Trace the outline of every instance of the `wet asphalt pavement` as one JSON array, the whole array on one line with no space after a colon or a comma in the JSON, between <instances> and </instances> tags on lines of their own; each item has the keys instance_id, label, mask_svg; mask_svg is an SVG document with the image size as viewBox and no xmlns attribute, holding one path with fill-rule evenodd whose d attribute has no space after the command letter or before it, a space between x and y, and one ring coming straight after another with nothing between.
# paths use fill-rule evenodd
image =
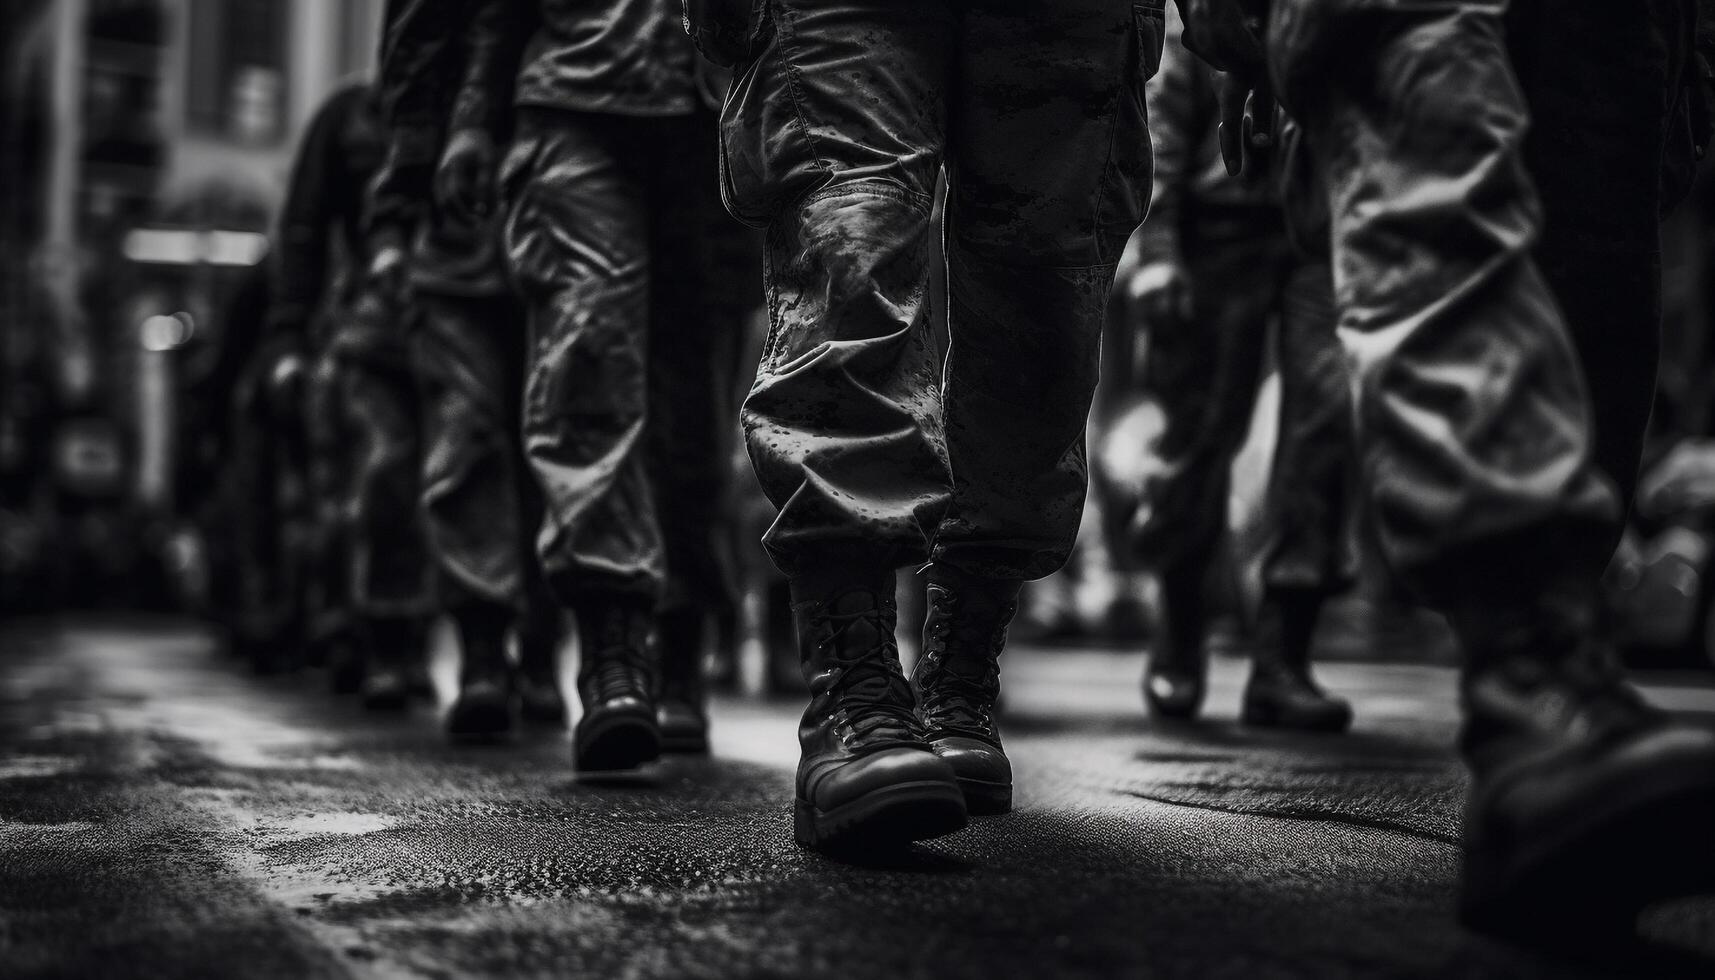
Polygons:
<instances>
[{"instance_id":1,"label":"wet asphalt pavement","mask_svg":"<svg viewBox=\"0 0 1715 980\"><path fill-rule=\"evenodd\" d=\"M405 718L378 718L323 693L320 675L257 679L218 655L203 633L170 621L66 621L0 630L0 977L216 977L751 976L1567 977L1656 974L1661 965L1543 959L1460 931L1451 918L1463 776L1448 748L1454 725L1451 673L1443 668L1334 664L1322 670L1329 686L1356 699L1360 723L1346 738L1263 736L1234 724L1242 666L1218 663L1207 725L1188 729L1149 725L1137 705L1138 657L1095 651L1009 651L1005 724L1018 775L1018 810L880 863L835 863L791 843L789 806L797 704L731 700L717 705L714 758L671 760L638 777L579 781L564 733L527 736L508 746L449 746L427 704ZM1667 944L1715 956L1715 896L1649 911L1643 930ZM1715 688L1676 684L1652 689L1666 704L1715 716ZM436 677L445 694L451 667L442 656Z\"/></svg>"}]
</instances>

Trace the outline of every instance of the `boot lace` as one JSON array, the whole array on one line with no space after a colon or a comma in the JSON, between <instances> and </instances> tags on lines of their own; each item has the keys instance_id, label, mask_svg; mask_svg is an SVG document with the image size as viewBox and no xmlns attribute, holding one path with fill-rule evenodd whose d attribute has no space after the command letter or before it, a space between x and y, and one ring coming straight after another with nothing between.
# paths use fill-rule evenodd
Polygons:
<instances>
[{"instance_id":1,"label":"boot lace","mask_svg":"<svg viewBox=\"0 0 1715 980\"><path fill-rule=\"evenodd\" d=\"M998 655L1004 647L1007 631L1005 625L989 631L968 623L955 630L960 597L948 590L932 589L931 593L936 615L930 629L920 676L924 716L932 729L961 732L981 737L992 737L994 731L993 710L1000 688ZM1009 622L1013 607L1007 607L999 622Z\"/></svg>"},{"instance_id":2,"label":"boot lace","mask_svg":"<svg viewBox=\"0 0 1715 980\"><path fill-rule=\"evenodd\" d=\"M855 742L870 743L895 742L921 743L926 735L914 709L915 695L899 664L894 629L879 606L848 613L822 612L825 634L819 645L824 652L838 651L827 660L834 673L830 688L835 704L835 712ZM874 639L850 635L863 628L874 634ZM848 657L839 655L855 647Z\"/></svg>"},{"instance_id":3,"label":"boot lace","mask_svg":"<svg viewBox=\"0 0 1715 980\"><path fill-rule=\"evenodd\" d=\"M617 615L607 624L600 637L600 645L582 660L588 665L584 683L598 701L609 701L624 698L647 699L650 688L650 665L641 642L634 639L632 624Z\"/></svg>"}]
</instances>

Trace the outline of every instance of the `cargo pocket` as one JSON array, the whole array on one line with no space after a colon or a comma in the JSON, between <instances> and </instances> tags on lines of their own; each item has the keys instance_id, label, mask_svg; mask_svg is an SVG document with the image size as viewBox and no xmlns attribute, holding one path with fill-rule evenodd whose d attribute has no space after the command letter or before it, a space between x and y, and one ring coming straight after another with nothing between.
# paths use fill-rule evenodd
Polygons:
<instances>
[{"instance_id":1,"label":"cargo pocket","mask_svg":"<svg viewBox=\"0 0 1715 980\"><path fill-rule=\"evenodd\" d=\"M762 140L763 120L751 117L764 107L755 102L748 106L735 104L734 94L760 85L758 75L770 68L764 56L774 37L772 0L750 0L753 12L745 45L746 55L734 68L734 78L721 109L719 131L719 176L722 201L729 213L742 224L763 229L770 221L761 185L764 181L757 164L766 154L765 147L755 144L740 146L734 159L734 141Z\"/></svg>"}]
</instances>

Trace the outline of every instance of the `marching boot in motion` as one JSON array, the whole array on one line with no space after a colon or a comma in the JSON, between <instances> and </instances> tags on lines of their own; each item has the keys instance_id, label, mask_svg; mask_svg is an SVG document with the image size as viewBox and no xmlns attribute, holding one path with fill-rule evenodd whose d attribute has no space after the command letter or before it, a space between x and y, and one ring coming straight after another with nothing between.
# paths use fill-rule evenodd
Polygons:
<instances>
[{"instance_id":1,"label":"marching boot in motion","mask_svg":"<svg viewBox=\"0 0 1715 980\"><path fill-rule=\"evenodd\" d=\"M447 733L456 736L477 737L503 734L512 728L515 708L511 666L506 656L506 633L512 613L506 606L474 602L452 611L458 629L461 657L458 692L446 720Z\"/></svg>"},{"instance_id":2,"label":"marching boot in motion","mask_svg":"<svg viewBox=\"0 0 1715 980\"><path fill-rule=\"evenodd\" d=\"M1254 639L1251 676L1243 694L1241 718L1247 725L1319 732L1342 732L1350 726L1354 714L1349 703L1324 691L1314 680L1310 666L1312 640L1317 617L1323 604L1322 594L1310 591L1286 592L1275 590L1265 597Z\"/></svg>"},{"instance_id":3,"label":"marching boot in motion","mask_svg":"<svg viewBox=\"0 0 1715 980\"><path fill-rule=\"evenodd\" d=\"M520 696L522 717L527 724L549 728L564 728L567 724L567 705L560 688L558 651L561 637L561 611L539 582L527 591L525 610L517 622L519 661L516 683ZM533 556L525 555L525 561L534 564Z\"/></svg>"},{"instance_id":4,"label":"marching boot in motion","mask_svg":"<svg viewBox=\"0 0 1715 980\"><path fill-rule=\"evenodd\" d=\"M799 580L794 582L793 607L803 671L812 698L799 726L801 757L795 782L794 829L798 843L834 852L865 845L884 846L937 837L961 829L966 823L965 801L954 768L932 750L898 657L893 574L886 572L858 584L819 588Z\"/></svg>"},{"instance_id":5,"label":"marching boot in motion","mask_svg":"<svg viewBox=\"0 0 1715 980\"><path fill-rule=\"evenodd\" d=\"M984 580L938 564L929 567L928 613L924 628L923 652L912 673L927 736L936 754L953 767L970 813L979 815L1003 813L1012 809L1012 772L993 717L1000 692L1000 655L1005 646L1008 625L1018 608L1020 580Z\"/></svg>"},{"instance_id":6,"label":"marching boot in motion","mask_svg":"<svg viewBox=\"0 0 1715 980\"><path fill-rule=\"evenodd\" d=\"M411 674L413 667L424 656L425 632L420 621L399 616L366 620L362 634L362 643L365 651L364 672L359 692L364 707L376 711L400 711L407 707L412 696Z\"/></svg>"},{"instance_id":7,"label":"marching boot in motion","mask_svg":"<svg viewBox=\"0 0 1715 980\"><path fill-rule=\"evenodd\" d=\"M1651 902L1715 888L1715 851L1708 839L1715 822L1715 728L1688 724L1648 706L1621 677L1611 651L1582 632L1544 628L1541 622L1509 629L1485 623L1481 613L1463 621L1461 634L1485 637L1470 649L1461 687L1465 721L1460 744L1473 776L1465 828L1466 858L1460 897L1462 918L1472 927L1552 945L1573 936L1576 942L1609 943L1630 937L1638 911Z\"/></svg>"},{"instance_id":8,"label":"marching boot in motion","mask_svg":"<svg viewBox=\"0 0 1715 980\"><path fill-rule=\"evenodd\" d=\"M575 765L581 771L629 770L659 757L662 742L653 695L655 668L649 640L651 617L647 604L625 594L587 596L574 607L580 643L577 689L584 709L574 733Z\"/></svg>"},{"instance_id":9,"label":"marching boot in motion","mask_svg":"<svg viewBox=\"0 0 1715 980\"><path fill-rule=\"evenodd\" d=\"M701 609L666 611L657 618L657 632L660 666L658 713L663 750L667 752L701 754L709 752L709 746L706 686L701 662L705 619Z\"/></svg>"}]
</instances>

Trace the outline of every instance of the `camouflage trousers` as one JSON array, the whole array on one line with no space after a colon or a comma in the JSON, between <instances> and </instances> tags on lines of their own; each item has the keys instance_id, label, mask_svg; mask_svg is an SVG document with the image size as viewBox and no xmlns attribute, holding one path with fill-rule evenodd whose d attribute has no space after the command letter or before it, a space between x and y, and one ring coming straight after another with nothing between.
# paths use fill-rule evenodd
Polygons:
<instances>
[{"instance_id":1,"label":"camouflage trousers","mask_svg":"<svg viewBox=\"0 0 1715 980\"><path fill-rule=\"evenodd\" d=\"M525 108L502 172L509 205L503 234L509 265L527 312L529 339L523 390L524 455L545 497L545 515L536 544L549 585L564 602L591 591L641 594L662 606L717 608L735 603L733 560L723 529L732 518L728 487L730 368L754 290L754 263L744 230L722 212L718 195L712 114L644 118Z\"/></svg>"},{"instance_id":2,"label":"camouflage trousers","mask_svg":"<svg viewBox=\"0 0 1715 980\"><path fill-rule=\"evenodd\" d=\"M321 437L339 441L322 449L337 472L332 477L340 504L335 544L352 612L362 618L426 618L437 610L436 577L420 501L422 442L418 390L402 318L408 315L402 306L372 294L359 297L352 309L335 324L329 346L333 429Z\"/></svg>"},{"instance_id":3,"label":"camouflage trousers","mask_svg":"<svg viewBox=\"0 0 1715 980\"><path fill-rule=\"evenodd\" d=\"M1249 433L1271 331L1281 392L1278 433L1263 514L1262 583L1269 589L1331 593L1349 586L1357 572L1351 392L1346 356L1336 334L1330 270L1326 259L1304 258L1290 246L1278 212L1245 209L1231 213L1186 215L1180 237L1193 287L1196 318L1186 323L1151 325L1140 386L1164 408L1165 428L1157 450L1167 459L1151 522L1161 528L1148 562L1163 569L1203 568L1210 561L1225 530L1233 460Z\"/></svg>"},{"instance_id":4,"label":"camouflage trousers","mask_svg":"<svg viewBox=\"0 0 1715 980\"><path fill-rule=\"evenodd\" d=\"M769 0L731 89L722 122L724 192L734 215L767 230L765 276L772 329L742 415L749 451L763 489L781 512L764 539L772 559L789 575L841 563L891 567L933 559L992 577L1042 577L1064 563L1078 528L1087 477L1083 430L1096 380L1104 304L1124 241L1143 217L1152 170L1143 87L1159 66L1164 27L1161 0L1067 0L1006 13L938 0ZM943 166L948 184L945 223L947 296L930 295L931 203ZM945 300L951 340L942 377L929 335L934 307Z\"/></svg>"},{"instance_id":5,"label":"camouflage trousers","mask_svg":"<svg viewBox=\"0 0 1715 980\"><path fill-rule=\"evenodd\" d=\"M1519 610L1582 608L1616 541L1623 489L1633 483L1653 372L1662 155L1678 73L1657 8L1679 8L1675 0L1613 18L1571 0L1521 0L1508 24L1506 0L1273 0L1266 45L1276 88L1304 130L1326 175L1333 226L1335 289L1341 332L1356 357L1362 470L1380 543L1391 565L1435 605Z\"/></svg>"}]
</instances>

